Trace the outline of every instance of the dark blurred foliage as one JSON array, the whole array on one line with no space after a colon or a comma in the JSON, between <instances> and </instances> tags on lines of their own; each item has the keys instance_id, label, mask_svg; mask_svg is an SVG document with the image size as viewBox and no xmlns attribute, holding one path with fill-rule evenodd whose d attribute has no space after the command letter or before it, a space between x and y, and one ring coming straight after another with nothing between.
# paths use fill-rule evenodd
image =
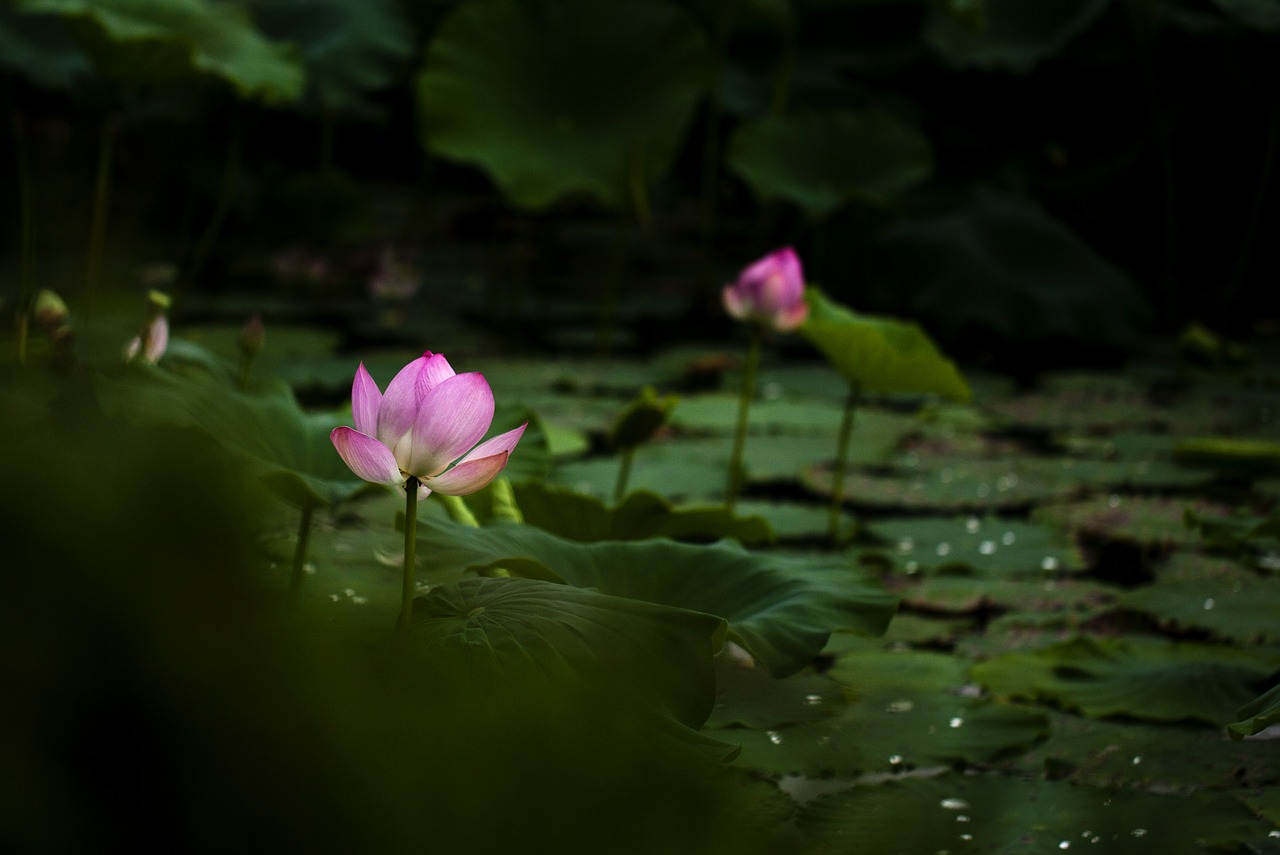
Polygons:
<instances>
[{"instance_id":1,"label":"dark blurred foliage","mask_svg":"<svg viewBox=\"0 0 1280 855\"><path fill-rule=\"evenodd\" d=\"M1080 30L1046 48L1022 69L958 62L928 40L944 7L972 27L982 3L907 0L771 3L697 2L680 3L714 44L721 14L729 10L720 112L696 111L674 170L653 189L654 230L632 241L631 283L680 300L775 245L797 245L812 280L857 309L915 315L960 355L1069 359L1079 346L1108 353L1129 348L1134 332L1172 333L1194 319L1233 335L1268 334L1280 312L1280 263L1269 242L1280 226L1275 164L1280 143L1277 34L1209 0L1103 2ZM116 150L117 217L143 223L146 237L116 229L121 246L135 240L137 256L163 255L184 264L224 190L228 147L244 146L216 251L199 272L206 293L274 287L250 261L299 242L332 253L388 242L430 248L434 258L459 245L484 245L489 277L530 283L550 296L593 297L610 253L612 218L588 199L571 196L537 213L514 211L481 169L423 155L413 79L435 34L458 3L414 1L401 4L400 19L413 47L365 58L338 107L319 110L314 93L291 107L247 103L221 82L203 78L184 89L161 87L123 101L102 86L51 87L10 72L3 75L10 112L25 130L38 177L38 257L47 278L64 270L48 258L77 243L87 224L97 129L105 114L124 109ZM1018 302L993 325L969 316L964 290L945 299L931 296L932 283L899 275L895 235L936 218L968 216L967 200L989 188L1023 198L1079 237L1084 248L1136 286L1150 311L1095 304L1096 312L1115 312L1123 336L1073 326L1065 336L1026 325ZM935 172L929 181L889 206L852 203L821 222L810 222L793 206L760 200L730 169L720 168L710 273L689 256L699 237L698 206L710 123L723 143L741 122L784 107L789 112L821 108L883 109L918 127L932 144ZM299 4L274 0L259 16L286 37ZM718 309L713 300L696 301L691 325L666 327L670 334L699 334ZM308 62L325 62L323 26L342 17L327 14L303 40ZM1030 313L1044 316L1072 297L1062 292L1030 302ZM13 205L0 209L5 236L18 234ZM0 163L13 163L13 135L3 135ZM3 169L0 182L8 197L14 173ZM984 276L975 272L964 287L981 290ZM781 69L794 48L794 66L783 83ZM1011 4L988 0L988 18ZM1039 274L1031 257L1026 280Z\"/></svg>"},{"instance_id":2,"label":"dark blurred foliage","mask_svg":"<svg viewBox=\"0 0 1280 855\"><path fill-rule=\"evenodd\" d=\"M0 405L6 450L0 461L3 596L0 600L0 677L6 686L0 724L0 851L17 853L126 851L487 852L748 852L768 849L736 795L743 790L709 755L646 729L612 698L524 696L507 684L441 680L390 633L354 646L286 609L282 594L264 594L263 567L248 531L258 494L208 438L193 432L132 429L102 418L88 382L66 380L57 395L33 397L15 382Z\"/></svg>"}]
</instances>

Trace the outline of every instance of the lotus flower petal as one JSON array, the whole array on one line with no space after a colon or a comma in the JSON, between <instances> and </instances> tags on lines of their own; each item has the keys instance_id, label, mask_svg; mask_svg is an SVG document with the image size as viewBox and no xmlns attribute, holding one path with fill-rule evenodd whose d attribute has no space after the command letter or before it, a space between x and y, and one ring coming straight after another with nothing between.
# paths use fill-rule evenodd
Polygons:
<instances>
[{"instance_id":1,"label":"lotus flower petal","mask_svg":"<svg viewBox=\"0 0 1280 855\"><path fill-rule=\"evenodd\" d=\"M527 422L518 427L502 434L491 438L478 446L459 461L459 465L503 452L510 452L515 448L527 426Z\"/></svg>"},{"instance_id":2,"label":"lotus flower petal","mask_svg":"<svg viewBox=\"0 0 1280 855\"><path fill-rule=\"evenodd\" d=\"M426 483L433 490L445 495L458 496L467 495L483 488L506 466L509 456L509 452L504 451L497 454L461 463L438 476L428 479Z\"/></svg>"},{"instance_id":3,"label":"lotus flower petal","mask_svg":"<svg viewBox=\"0 0 1280 855\"><path fill-rule=\"evenodd\" d=\"M775 251L744 268L736 282L726 287L722 294L726 311L735 318L769 325L780 331L793 329L801 324L807 316L804 298L804 278L799 258L790 246Z\"/></svg>"},{"instance_id":4,"label":"lotus flower petal","mask_svg":"<svg viewBox=\"0 0 1280 855\"><path fill-rule=\"evenodd\" d=\"M360 478L367 481L392 485L404 483L404 479L390 450L375 438L345 426L334 428L330 435L331 441L347 466Z\"/></svg>"},{"instance_id":5,"label":"lotus flower petal","mask_svg":"<svg viewBox=\"0 0 1280 855\"><path fill-rule=\"evenodd\" d=\"M417 413L419 400L418 389L419 377L426 368L429 356L425 355L410 362L398 372L389 384L382 398L378 412L376 438L392 449L411 430Z\"/></svg>"},{"instance_id":6,"label":"lotus flower petal","mask_svg":"<svg viewBox=\"0 0 1280 855\"><path fill-rule=\"evenodd\" d=\"M362 363L358 367L352 386L352 413L356 430L370 436L376 435L379 409L383 396L377 385Z\"/></svg>"},{"instance_id":7,"label":"lotus flower petal","mask_svg":"<svg viewBox=\"0 0 1280 855\"><path fill-rule=\"evenodd\" d=\"M466 373L448 378L427 390L412 429L407 462L404 458L403 443L396 448L396 456L405 470L422 478L437 475L471 448L488 430L494 415L494 401L491 389L482 374Z\"/></svg>"}]
</instances>

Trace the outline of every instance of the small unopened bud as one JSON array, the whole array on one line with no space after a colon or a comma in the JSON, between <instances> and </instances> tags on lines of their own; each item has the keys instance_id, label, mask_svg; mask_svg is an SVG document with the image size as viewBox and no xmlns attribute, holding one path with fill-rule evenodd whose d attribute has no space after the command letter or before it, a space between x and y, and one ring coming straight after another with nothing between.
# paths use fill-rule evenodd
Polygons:
<instances>
[{"instance_id":1,"label":"small unopened bud","mask_svg":"<svg viewBox=\"0 0 1280 855\"><path fill-rule=\"evenodd\" d=\"M162 313L168 310L171 305L171 299L168 294L159 290L153 289L148 292L147 298L149 304L155 313Z\"/></svg>"},{"instance_id":2,"label":"small unopened bud","mask_svg":"<svg viewBox=\"0 0 1280 855\"><path fill-rule=\"evenodd\" d=\"M674 395L658 396L653 387L645 387L638 396L629 403L608 432L607 440L610 447L621 450L630 450L638 447L651 439L666 422L678 402L678 397Z\"/></svg>"},{"instance_id":3,"label":"small unopened bud","mask_svg":"<svg viewBox=\"0 0 1280 855\"><path fill-rule=\"evenodd\" d=\"M69 310L66 304L58 294L48 289L42 289L35 295L32 305L32 314L37 324L44 329L50 331L57 329L65 323L69 316Z\"/></svg>"},{"instance_id":4,"label":"small unopened bud","mask_svg":"<svg viewBox=\"0 0 1280 855\"><path fill-rule=\"evenodd\" d=\"M265 343L265 327L260 314L254 313L246 322L241 329L238 338L238 346L244 356L248 358L256 357L261 351Z\"/></svg>"}]
</instances>

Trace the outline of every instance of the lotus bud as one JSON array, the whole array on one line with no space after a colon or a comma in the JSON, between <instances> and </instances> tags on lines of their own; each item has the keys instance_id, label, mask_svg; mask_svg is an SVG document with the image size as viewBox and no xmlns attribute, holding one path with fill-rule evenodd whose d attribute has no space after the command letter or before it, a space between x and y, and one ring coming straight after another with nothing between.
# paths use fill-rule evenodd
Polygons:
<instances>
[{"instance_id":1,"label":"lotus bud","mask_svg":"<svg viewBox=\"0 0 1280 855\"><path fill-rule=\"evenodd\" d=\"M658 396L653 387L645 387L638 396L629 403L610 429L607 435L608 445L612 448L622 450L632 450L646 443L665 425L678 402L678 397L674 395Z\"/></svg>"}]
</instances>

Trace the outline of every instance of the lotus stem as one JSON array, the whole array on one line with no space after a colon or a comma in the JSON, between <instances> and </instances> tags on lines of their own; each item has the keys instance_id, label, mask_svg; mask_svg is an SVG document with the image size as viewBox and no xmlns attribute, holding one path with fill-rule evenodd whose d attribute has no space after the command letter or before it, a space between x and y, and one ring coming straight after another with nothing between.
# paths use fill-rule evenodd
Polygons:
<instances>
[{"instance_id":1,"label":"lotus stem","mask_svg":"<svg viewBox=\"0 0 1280 855\"><path fill-rule=\"evenodd\" d=\"M111 115L104 119L101 127L90 233L87 253L85 290L86 296L86 310L92 306L102 274L111 183L111 170L118 127L117 116Z\"/></svg>"},{"instance_id":2,"label":"lotus stem","mask_svg":"<svg viewBox=\"0 0 1280 855\"><path fill-rule=\"evenodd\" d=\"M621 499L626 491L632 466L635 448L629 448L624 450L620 458L618 473L614 490L614 500L617 501Z\"/></svg>"},{"instance_id":3,"label":"lotus stem","mask_svg":"<svg viewBox=\"0 0 1280 855\"><path fill-rule=\"evenodd\" d=\"M833 545L838 543L840 518L844 495L844 482L847 466L848 454L856 409L860 403L861 389L859 385L851 383L845 405L837 443L836 458L833 471L832 493L829 513L828 536Z\"/></svg>"},{"instance_id":4,"label":"lotus stem","mask_svg":"<svg viewBox=\"0 0 1280 855\"><path fill-rule=\"evenodd\" d=\"M404 558L402 582L402 599L400 613L396 629L401 633L407 633L411 625L413 600L416 592L416 519L418 498L419 478L410 475L405 484L406 500L406 507L404 527Z\"/></svg>"},{"instance_id":5,"label":"lotus stem","mask_svg":"<svg viewBox=\"0 0 1280 855\"><path fill-rule=\"evenodd\" d=\"M729 473L726 502L726 509L732 514L742 486L743 476L742 460L745 441L750 404L755 392L756 380L761 356L762 340L762 329L757 325L752 325L748 354L739 402L736 427L729 466Z\"/></svg>"},{"instance_id":6,"label":"lotus stem","mask_svg":"<svg viewBox=\"0 0 1280 855\"><path fill-rule=\"evenodd\" d=\"M309 505L302 507L297 538L293 560L290 584L290 600L296 603L300 596L305 570L305 564L309 546L309 540L314 507Z\"/></svg>"}]
</instances>

